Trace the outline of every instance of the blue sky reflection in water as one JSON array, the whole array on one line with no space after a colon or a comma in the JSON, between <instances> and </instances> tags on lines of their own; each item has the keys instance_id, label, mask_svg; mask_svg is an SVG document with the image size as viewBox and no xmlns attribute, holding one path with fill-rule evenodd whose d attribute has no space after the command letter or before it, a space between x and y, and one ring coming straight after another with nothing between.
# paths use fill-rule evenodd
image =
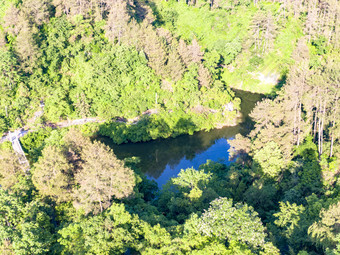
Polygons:
<instances>
[{"instance_id":1,"label":"blue sky reflection in water","mask_svg":"<svg viewBox=\"0 0 340 255\"><path fill-rule=\"evenodd\" d=\"M225 164L229 164L230 162L228 159L229 155L228 150L230 147L226 138L222 138L215 140L213 145L206 150L200 153L197 153L193 159L187 159L186 157L182 158L178 164L174 165L167 164L161 175L156 179L150 175L149 178L153 179L157 182L159 187L165 184L169 179L178 175L181 169L186 169L192 167L198 169L200 165L206 163L208 159L213 161L217 161Z\"/></svg>"},{"instance_id":2,"label":"blue sky reflection in water","mask_svg":"<svg viewBox=\"0 0 340 255\"><path fill-rule=\"evenodd\" d=\"M202 131L191 135L184 135L176 138L160 139L143 143L132 143L120 145L115 145L110 143L110 139L99 138L104 142L110 146L119 159L134 157L140 158L138 166L150 179L156 180L160 188L164 184L171 178L177 176L181 169L185 169L191 167L198 169L199 165L204 164L207 160L220 161L227 164L231 162L227 161L229 156L228 151L229 147L228 140L233 139L237 133L245 134L251 126L248 115L254 107L257 101L261 100L261 95L247 92L236 91L236 95L242 99L241 108L242 117L239 125L231 127L225 127L221 129L215 129L208 132Z\"/></svg>"}]
</instances>

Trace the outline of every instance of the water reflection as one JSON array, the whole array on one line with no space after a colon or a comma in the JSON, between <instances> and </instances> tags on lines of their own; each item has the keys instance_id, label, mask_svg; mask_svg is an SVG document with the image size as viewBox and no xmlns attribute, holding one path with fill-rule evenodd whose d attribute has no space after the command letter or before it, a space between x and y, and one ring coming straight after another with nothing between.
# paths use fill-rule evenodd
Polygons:
<instances>
[{"instance_id":1,"label":"water reflection","mask_svg":"<svg viewBox=\"0 0 340 255\"><path fill-rule=\"evenodd\" d=\"M247 119L248 115L255 105L257 101L261 100L261 95L246 92L236 91L236 95L242 99L241 107L242 117L239 125L232 127L227 127L220 129L211 130L210 132L198 132L191 136L187 135L180 136L176 138L171 138L163 140L156 140L150 142L118 145L110 144L109 139L102 140L111 147L119 159L135 156L140 158L140 167L145 174L150 178L156 180L159 186L163 185L168 180L172 177L177 176L180 170L190 167L198 168L198 166L204 163L209 159L228 163L228 153L229 145L227 140L232 139L238 133L246 133L249 128L250 123Z\"/></svg>"}]
</instances>

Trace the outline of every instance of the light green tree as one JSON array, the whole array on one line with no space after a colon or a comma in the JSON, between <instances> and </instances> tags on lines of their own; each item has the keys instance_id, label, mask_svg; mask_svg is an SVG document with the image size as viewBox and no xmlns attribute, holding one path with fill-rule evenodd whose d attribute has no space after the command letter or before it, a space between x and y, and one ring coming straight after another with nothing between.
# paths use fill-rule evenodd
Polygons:
<instances>
[{"instance_id":1,"label":"light green tree","mask_svg":"<svg viewBox=\"0 0 340 255\"><path fill-rule=\"evenodd\" d=\"M132 170L124 166L123 162L117 159L116 157L108 147L98 142L94 142L94 143L84 148L81 154L82 159L84 162L81 167L81 169L75 176L75 180L79 187L75 192L75 205L79 205L81 207L87 212L93 211L94 212L100 212L109 207L113 196L119 199L125 198L132 194L135 183L135 178Z\"/></svg>"},{"instance_id":2,"label":"light green tree","mask_svg":"<svg viewBox=\"0 0 340 255\"><path fill-rule=\"evenodd\" d=\"M271 141L271 142L267 143L264 147L256 152L255 153L254 157L254 161L258 163L262 170L264 174L268 177L273 178L277 178L281 173L285 165L285 164L281 151L278 146L275 142Z\"/></svg>"},{"instance_id":3,"label":"light green tree","mask_svg":"<svg viewBox=\"0 0 340 255\"><path fill-rule=\"evenodd\" d=\"M182 169L180 173L179 172L178 177L172 179L172 183L181 189L186 191L190 191L184 195L188 197L192 200L200 198L202 194L202 191L210 181L212 174L210 173L205 173L204 170L196 170L193 168L189 168L185 170Z\"/></svg>"},{"instance_id":4,"label":"light green tree","mask_svg":"<svg viewBox=\"0 0 340 255\"><path fill-rule=\"evenodd\" d=\"M71 195L71 190L73 182L73 166L69 162L64 152L60 148L49 146L44 149L41 156L38 161L34 166L32 173L32 178L35 185L41 194L45 196L49 196L55 199L60 202L69 200Z\"/></svg>"},{"instance_id":5,"label":"light green tree","mask_svg":"<svg viewBox=\"0 0 340 255\"><path fill-rule=\"evenodd\" d=\"M232 200L227 198L219 198L211 202L209 209L202 214L198 229L201 234L220 239L227 239L228 241L235 240L242 243L247 244L251 247L256 248L263 246L265 243L266 234L264 233L265 229L258 215L253 208L245 204L238 203L234 205Z\"/></svg>"},{"instance_id":6,"label":"light green tree","mask_svg":"<svg viewBox=\"0 0 340 255\"><path fill-rule=\"evenodd\" d=\"M18 160L18 155L16 155L16 153L9 149L1 149L0 152L0 184L2 188L7 190L9 189L18 182L19 177L24 175L24 172Z\"/></svg>"},{"instance_id":7,"label":"light green tree","mask_svg":"<svg viewBox=\"0 0 340 255\"><path fill-rule=\"evenodd\" d=\"M46 254L51 248L55 240L52 233L53 229L51 222L51 218L48 212L50 211L50 207L45 204L38 201L34 201L26 203L20 200L17 196L9 194L1 188L0 191L0 245L2 249L7 246L7 250L14 251L14 253L19 255L32 254Z\"/></svg>"},{"instance_id":8,"label":"light green tree","mask_svg":"<svg viewBox=\"0 0 340 255\"><path fill-rule=\"evenodd\" d=\"M331 250L332 248L336 250L340 243L339 241L340 233L339 227L340 223L340 202L332 205L327 210L323 208L320 213L320 220L314 223L309 227L308 232L311 236L313 241L317 244L322 246L325 250L327 249Z\"/></svg>"}]
</instances>

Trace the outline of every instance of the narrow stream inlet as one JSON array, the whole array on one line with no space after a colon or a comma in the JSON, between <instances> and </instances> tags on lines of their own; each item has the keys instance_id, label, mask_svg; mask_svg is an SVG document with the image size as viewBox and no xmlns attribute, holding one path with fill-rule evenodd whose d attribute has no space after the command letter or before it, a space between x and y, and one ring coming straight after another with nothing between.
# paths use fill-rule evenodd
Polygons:
<instances>
[{"instance_id":1,"label":"narrow stream inlet","mask_svg":"<svg viewBox=\"0 0 340 255\"><path fill-rule=\"evenodd\" d=\"M191 135L185 135L175 138L161 139L143 143L132 143L120 145L113 144L109 138L99 138L104 142L111 147L118 158L123 159L129 157L138 157L140 160L139 166L146 175L157 182L159 187L163 185L171 178L177 176L181 169L185 169L191 167L197 168L208 160L219 161L226 164L230 163L228 159L229 155L228 150L230 147L227 140L233 139L237 133L246 134L251 126L250 120L248 116L255 105L263 96L259 94L255 94L242 91L235 91L237 97L241 98L242 102L241 105L242 119L239 125L232 127L225 127L221 129L215 129L208 132L201 131Z\"/></svg>"}]
</instances>

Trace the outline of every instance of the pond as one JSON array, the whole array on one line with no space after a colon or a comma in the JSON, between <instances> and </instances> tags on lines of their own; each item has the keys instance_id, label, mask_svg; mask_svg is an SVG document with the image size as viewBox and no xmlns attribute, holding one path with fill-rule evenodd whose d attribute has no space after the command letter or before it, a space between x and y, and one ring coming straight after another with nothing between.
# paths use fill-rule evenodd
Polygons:
<instances>
[{"instance_id":1,"label":"pond","mask_svg":"<svg viewBox=\"0 0 340 255\"><path fill-rule=\"evenodd\" d=\"M237 126L215 129L208 132L202 131L196 133L192 135L184 135L174 138L162 139L141 143L131 143L120 145L111 144L108 138L102 140L111 147L118 158L123 159L129 157L137 157L140 159L139 166L146 175L157 182L159 187L163 185L171 178L177 176L181 169L185 169L191 167L198 169L199 165L203 164L208 160L218 161L226 164L230 163L228 159L229 155L228 150L230 147L227 140L233 139L237 133L246 134L252 125L248 116L255 105L263 96L262 95L241 91L235 91L237 97L241 97L241 111L242 115Z\"/></svg>"}]
</instances>

